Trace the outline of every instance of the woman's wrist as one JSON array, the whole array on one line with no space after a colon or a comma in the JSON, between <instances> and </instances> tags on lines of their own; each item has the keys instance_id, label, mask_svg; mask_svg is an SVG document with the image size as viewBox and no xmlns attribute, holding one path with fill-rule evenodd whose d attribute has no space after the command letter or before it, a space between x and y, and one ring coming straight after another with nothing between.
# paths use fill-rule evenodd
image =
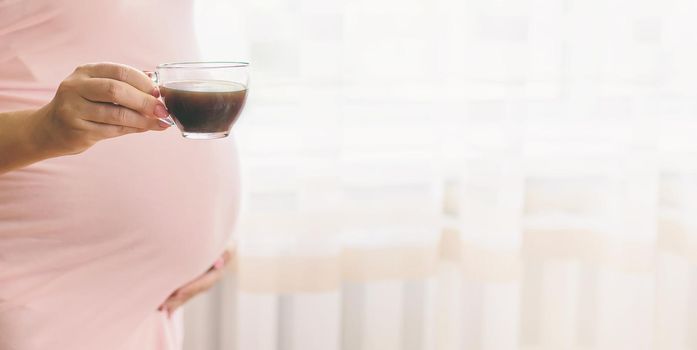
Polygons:
<instances>
[{"instance_id":1,"label":"woman's wrist","mask_svg":"<svg viewBox=\"0 0 697 350\"><path fill-rule=\"evenodd\" d=\"M48 135L46 135L44 122L47 109L45 107L40 109L16 111L4 113L0 113L0 155L0 174L23 167L36 162L56 156L48 146Z\"/></svg>"},{"instance_id":2,"label":"woman's wrist","mask_svg":"<svg viewBox=\"0 0 697 350\"><path fill-rule=\"evenodd\" d=\"M47 115L50 109L50 104L39 109L31 111L26 117L22 124L25 143L24 146L27 153L37 161L60 156L61 155L51 144L52 135L50 135Z\"/></svg>"}]
</instances>

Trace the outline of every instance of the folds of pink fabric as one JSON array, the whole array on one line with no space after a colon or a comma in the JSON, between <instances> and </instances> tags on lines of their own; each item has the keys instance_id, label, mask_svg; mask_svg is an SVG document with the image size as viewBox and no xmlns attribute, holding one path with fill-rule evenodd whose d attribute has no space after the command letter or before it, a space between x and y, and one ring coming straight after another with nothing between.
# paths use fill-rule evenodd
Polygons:
<instances>
[{"instance_id":1,"label":"folds of pink fabric","mask_svg":"<svg viewBox=\"0 0 697 350\"><path fill-rule=\"evenodd\" d=\"M2 112L39 107L50 101L55 93L55 87L48 86L47 84L25 83L20 82L10 83L0 81L0 112Z\"/></svg>"}]
</instances>

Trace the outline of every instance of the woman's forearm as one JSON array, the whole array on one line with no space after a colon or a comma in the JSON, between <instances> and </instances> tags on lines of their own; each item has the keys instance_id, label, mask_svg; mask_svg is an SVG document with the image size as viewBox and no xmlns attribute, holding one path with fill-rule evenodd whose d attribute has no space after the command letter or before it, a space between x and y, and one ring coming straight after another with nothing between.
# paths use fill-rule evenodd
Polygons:
<instances>
[{"instance_id":1,"label":"woman's forearm","mask_svg":"<svg viewBox=\"0 0 697 350\"><path fill-rule=\"evenodd\" d=\"M42 146L41 138L37 133L37 116L42 110L23 110L21 111L16 111L0 113L0 175L51 157L50 152Z\"/></svg>"}]
</instances>

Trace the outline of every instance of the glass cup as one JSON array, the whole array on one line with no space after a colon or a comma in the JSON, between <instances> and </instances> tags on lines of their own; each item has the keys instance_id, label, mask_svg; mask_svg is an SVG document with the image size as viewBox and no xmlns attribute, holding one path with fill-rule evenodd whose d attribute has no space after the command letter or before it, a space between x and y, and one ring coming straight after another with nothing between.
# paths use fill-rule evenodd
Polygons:
<instances>
[{"instance_id":1,"label":"glass cup","mask_svg":"<svg viewBox=\"0 0 697 350\"><path fill-rule=\"evenodd\" d=\"M158 65L154 72L146 72L158 87L163 101L169 112L172 120L163 120L171 125L173 120L180 130L185 138L196 139L216 139L228 136L233 125L238 118L245 104L249 77L249 64L245 62L182 62L180 63L169 63Z\"/></svg>"}]
</instances>

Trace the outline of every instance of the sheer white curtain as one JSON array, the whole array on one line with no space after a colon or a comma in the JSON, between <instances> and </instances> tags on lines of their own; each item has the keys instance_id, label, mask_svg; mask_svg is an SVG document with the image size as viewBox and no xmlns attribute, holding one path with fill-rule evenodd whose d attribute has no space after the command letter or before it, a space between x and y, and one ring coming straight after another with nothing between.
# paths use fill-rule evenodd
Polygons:
<instances>
[{"instance_id":1,"label":"sheer white curtain","mask_svg":"<svg viewBox=\"0 0 697 350\"><path fill-rule=\"evenodd\" d=\"M231 2L200 0L198 14L203 51L209 58L248 57L255 68L249 105L235 131L240 148L244 184L243 219L236 232L238 259L224 283L186 309L187 349L358 349L691 349L697 347L697 73L697 3L691 0L352 0L239 0Z\"/></svg>"}]
</instances>

